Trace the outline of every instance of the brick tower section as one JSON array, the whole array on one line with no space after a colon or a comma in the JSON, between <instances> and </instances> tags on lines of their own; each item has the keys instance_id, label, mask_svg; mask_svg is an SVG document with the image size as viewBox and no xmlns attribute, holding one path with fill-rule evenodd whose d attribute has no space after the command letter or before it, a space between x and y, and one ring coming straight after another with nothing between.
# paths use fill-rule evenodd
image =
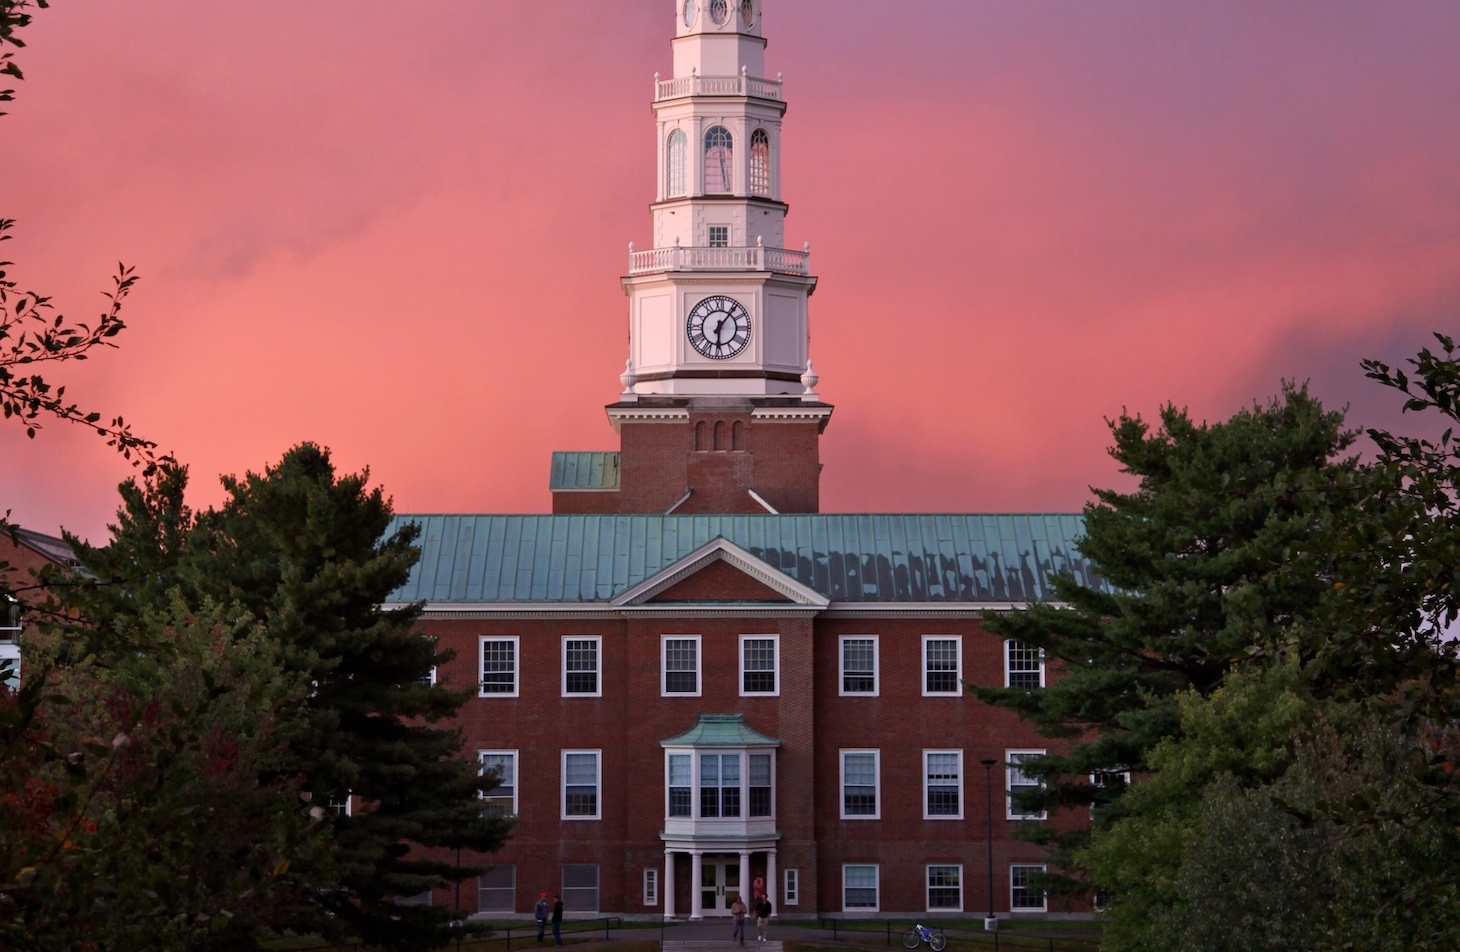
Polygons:
<instances>
[{"instance_id":1,"label":"brick tower section","mask_svg":"<svg viewBox=\"0 0 1460 952\"><path fill-rule=\"evenodd\" d=\"M615 491L554 493L554 512L634 514L750 514L819 512L819 437L830 415L830 406L783 399L672 398L658 401L642 400L614 419L621 439L619 488ZM612 419L623 404L608 408Z\"/></svg>"}]
</instances>

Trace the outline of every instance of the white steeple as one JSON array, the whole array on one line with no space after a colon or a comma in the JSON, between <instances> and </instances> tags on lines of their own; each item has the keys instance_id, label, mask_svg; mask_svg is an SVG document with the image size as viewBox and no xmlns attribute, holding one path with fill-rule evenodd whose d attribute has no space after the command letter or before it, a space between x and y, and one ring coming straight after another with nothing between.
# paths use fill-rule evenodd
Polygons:
<instances>
[{"instance_id":1,"label":"white steeple","mask_svg":"<svg viewBox=\"0 0 1460 952\"><path fill-rule=\"evenodd\" d=\"M636 378L622 399L651 394L759 396L802 394L806 389L800 378L808 363L807 299L817 284L809 269L809 250L787 250L780 170L781 126L786 107L781 77L766 78L761 0L675 0L674 75L655 75L653 109L656 121L657 180L652 249L631 252L624 288L630 299L630 356Z\"/></svg>"}]
</instances>

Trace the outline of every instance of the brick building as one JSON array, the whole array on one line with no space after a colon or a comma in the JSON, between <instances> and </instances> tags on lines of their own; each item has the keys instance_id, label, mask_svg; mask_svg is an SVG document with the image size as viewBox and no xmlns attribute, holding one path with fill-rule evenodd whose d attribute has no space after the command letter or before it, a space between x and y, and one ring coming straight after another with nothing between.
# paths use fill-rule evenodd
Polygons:
<instances>
[{"instance_id":1,"label":"brick building","mask_svg":"<svg viewBox=\"0 0 1460 952\"><path fill-rule=\"evenodd\" d=\"M527 913L540 891L561 892L570 911L698 917L726 915L734 897L761 877L779 915L957 913L1002 915L1051 911L1027 878L1043 866L1039 849L1013 839L1021 755L1044 752L1047 743L1010 714L973 701L963 682L1042 688L1046 674L1039 655L985 633L981 616L1049 597L1048 575L1066 570L1098 586L1075 547L1081 521L1074 515L824 514L819 511L819 440L831 417L809 357L810 248L786 249L780 166L783 81L766 77L760 0L674 0L673 76L657 79L654 106L658 179L651 249L631 250L623 286L629 301L629 354L618 399L606 408L621 451L554 453L550 469L553 515L400 515L422 527L423 558L397 599L427 604L422 628L456 654L435 676L451 686L477 686L461 717L467 743L502 780L491 805L519 818L513 838L498 855L466 859L494 863L467 911Z\"/></svg>"}]
</instances>

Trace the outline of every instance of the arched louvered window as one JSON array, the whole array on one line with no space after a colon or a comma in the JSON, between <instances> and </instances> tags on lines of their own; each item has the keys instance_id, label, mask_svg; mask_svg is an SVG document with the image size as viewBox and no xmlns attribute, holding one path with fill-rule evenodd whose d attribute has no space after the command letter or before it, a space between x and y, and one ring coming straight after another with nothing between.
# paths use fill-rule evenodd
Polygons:
<instances>
[{"instance_id":1,"label":"arched louvered window","mask_svg":"<svg viewBox=\"0 0 1460 952\"><path fill-rule=\"evenodd\" d=\"M687 135L681 130L674 130L668 138L666 145L666 196L671 197L687 195Z\"/></svg>"},{"instance_id":2,"label":"arched louvered window","mask_svg":"<svg viewBox=\"0 0 1460 952\"><path fill-rule=\"evenodd\" d=\"M706 194L727 193L733 191L733 140L729 131L722 126L714 126L707 131L705 137L704 168L704 190Z\"/></svg>"},{"instance_id":3,"label":"arched louvered window","mask_svg":"<svg viewBox=\"0 0 1460 952\"><path fill-rule=\"evenodd\" d=\"M758 129L752 134L750 150L750 194L768 197L771 193L770 178L770 146L768 134L764 129Z\"/></svg>"}]
</instances>

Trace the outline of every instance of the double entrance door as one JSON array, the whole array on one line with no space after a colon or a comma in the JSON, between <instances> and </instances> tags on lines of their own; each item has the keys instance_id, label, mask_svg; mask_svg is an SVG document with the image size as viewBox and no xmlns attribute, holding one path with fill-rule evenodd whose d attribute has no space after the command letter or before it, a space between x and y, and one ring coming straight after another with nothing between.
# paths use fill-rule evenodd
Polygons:
<instances>
[{"instance_id":1,"label":"double entrance door","mask_svg":"<svg viewBox=\"0 0 1460 952\"><path fill-rule=\"evenodd\" d=\"M730 915L730 909L736 897L741 895L740 870L739 857L726 861L702 859L701 874L701 894L702 914L707 917L716 916L722 917Z\"/></svg>"}]
</instances>

